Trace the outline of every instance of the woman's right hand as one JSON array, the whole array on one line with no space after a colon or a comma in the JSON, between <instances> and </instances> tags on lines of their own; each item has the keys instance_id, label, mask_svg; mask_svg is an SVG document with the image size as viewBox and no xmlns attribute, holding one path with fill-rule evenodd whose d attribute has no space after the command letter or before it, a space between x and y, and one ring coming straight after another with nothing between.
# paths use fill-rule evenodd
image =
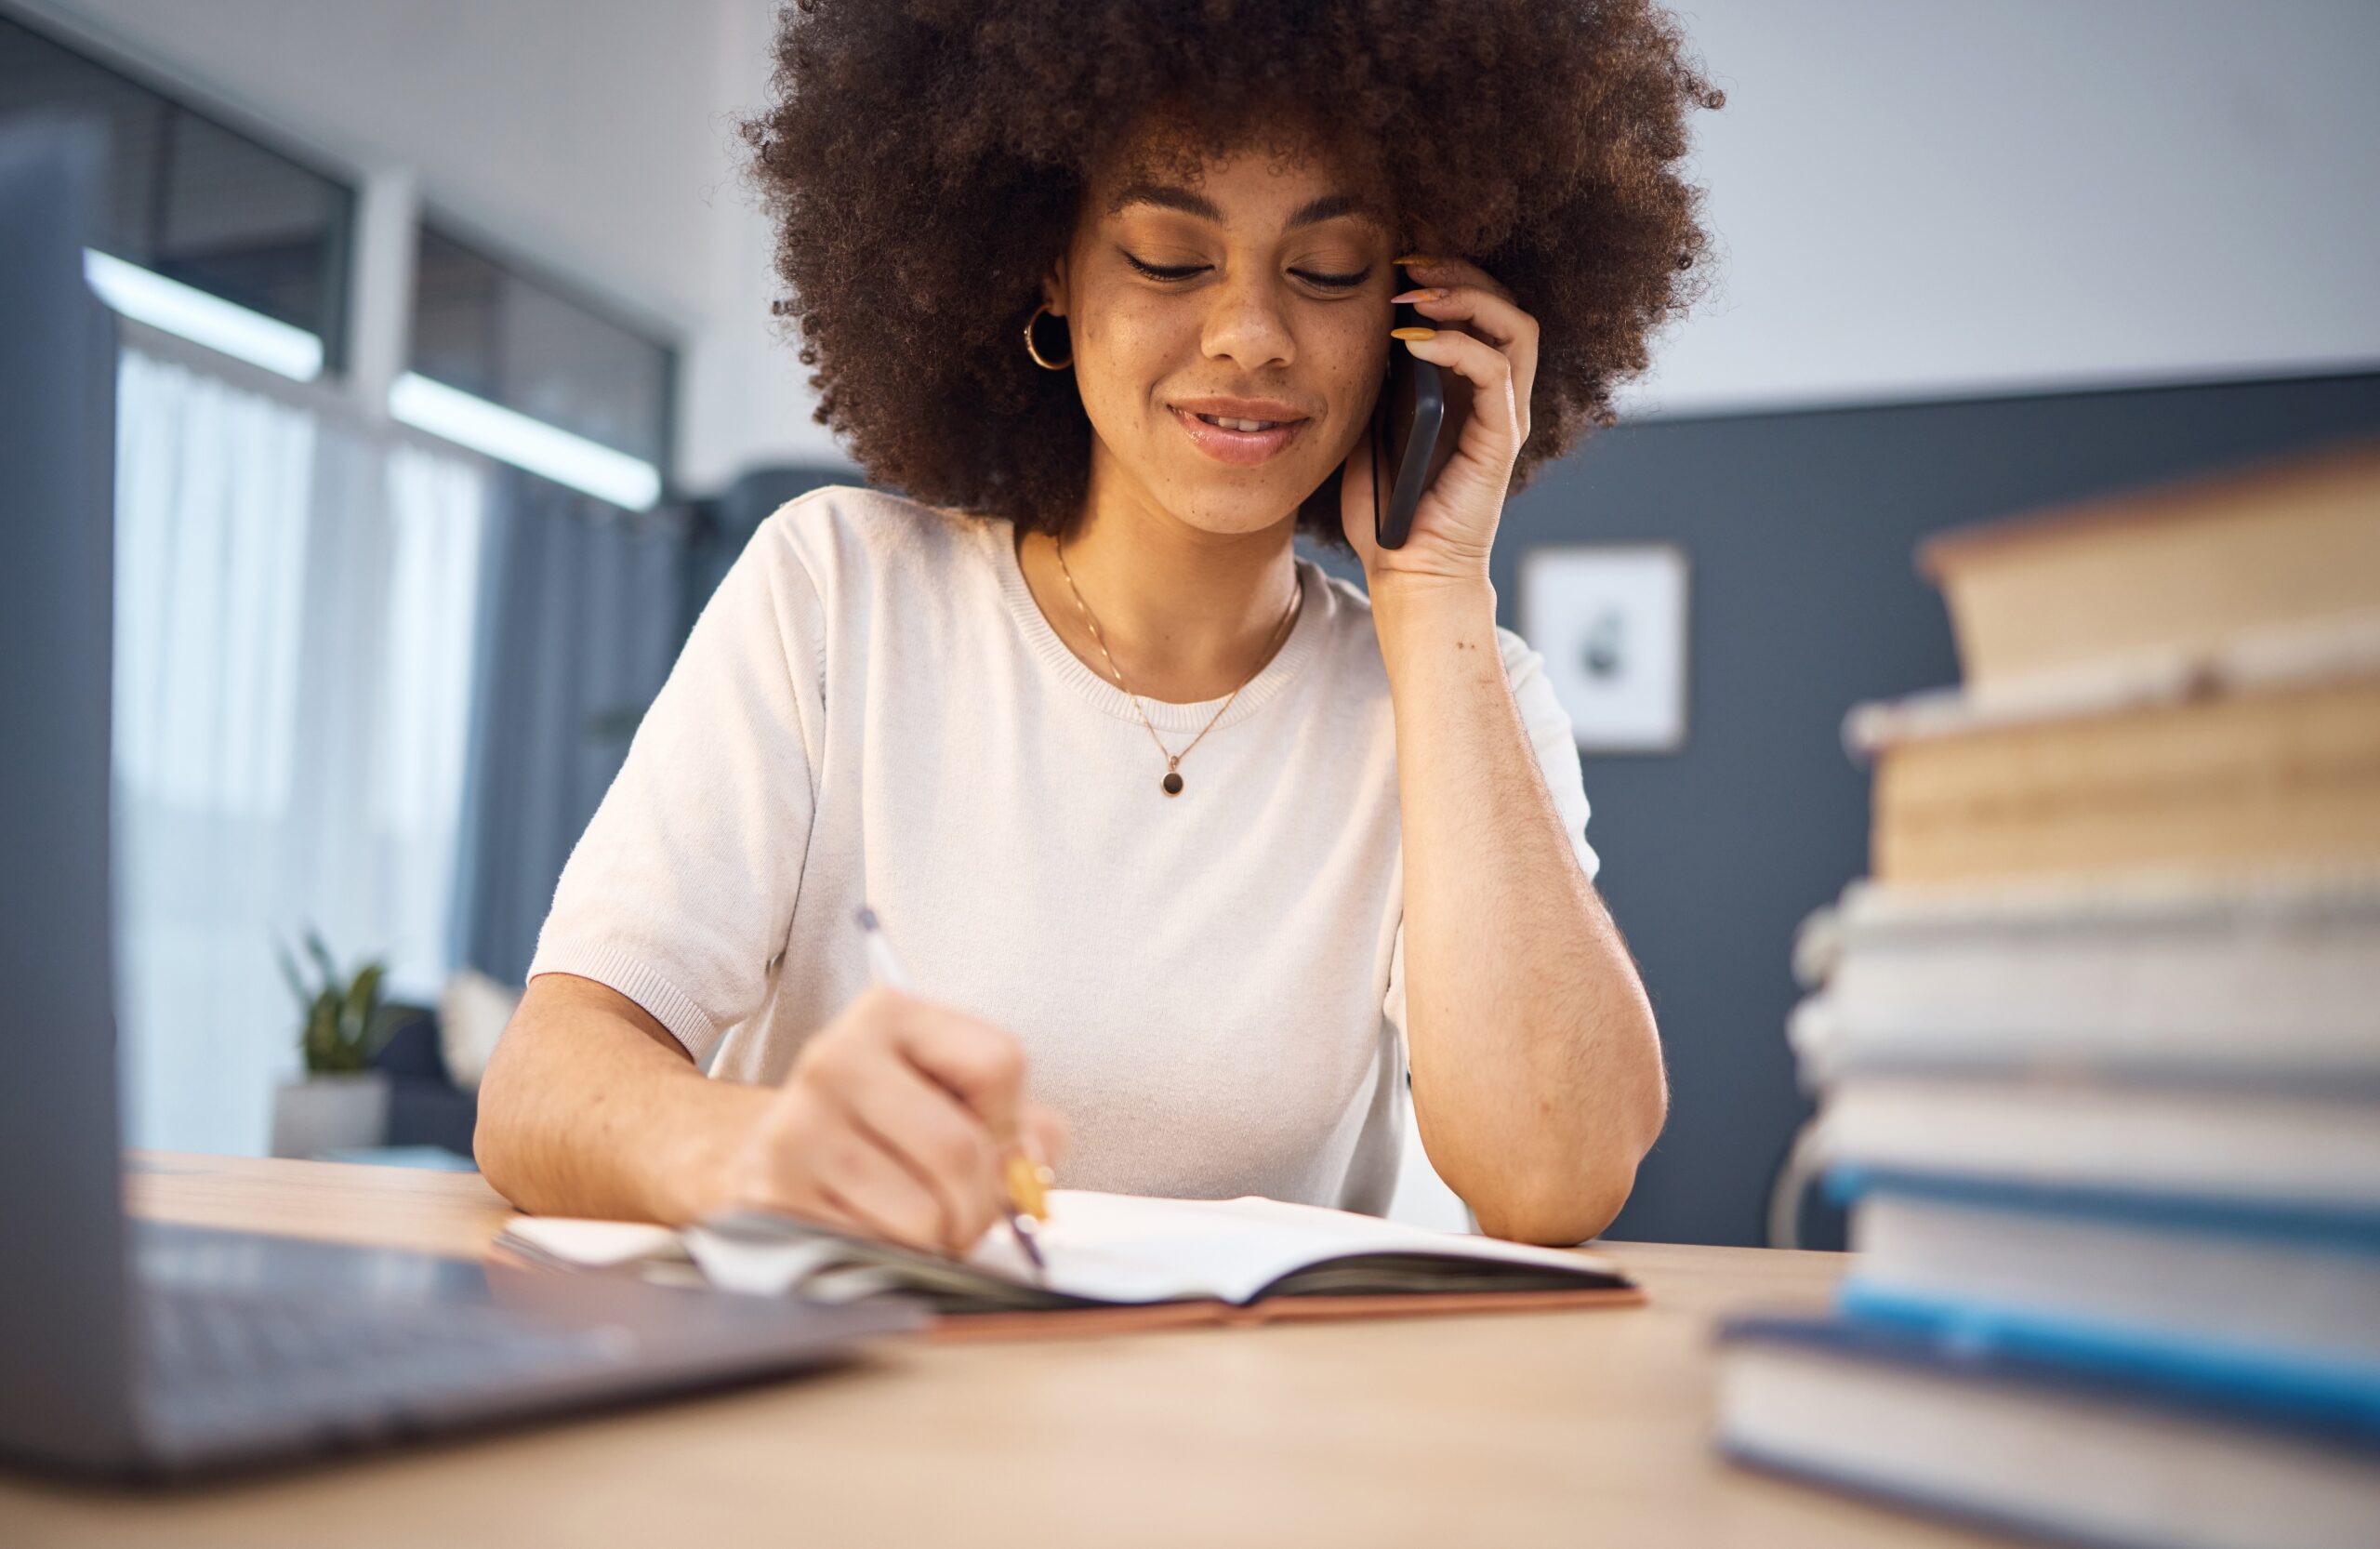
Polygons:
<instances>
[{"instance_id":1,"label":"woman's right hand","mask_svg":"<svg viewBox=\"0 0 2380 1549\"><path fill-rule=\"evenodd\" d=\"M1045 1163L1058 1160L1067 1138L1055 1113L1025 1099L1025 1058L1015 1036L991 1023L879 985L864 991L801 1048L790 1074L731 1156L721 1191L726 1205L780 1211L909 1245L964 1253L1000 1215L1005 1198L1002 1162L1012 1147Z\"/></svg>"}]
</instances>

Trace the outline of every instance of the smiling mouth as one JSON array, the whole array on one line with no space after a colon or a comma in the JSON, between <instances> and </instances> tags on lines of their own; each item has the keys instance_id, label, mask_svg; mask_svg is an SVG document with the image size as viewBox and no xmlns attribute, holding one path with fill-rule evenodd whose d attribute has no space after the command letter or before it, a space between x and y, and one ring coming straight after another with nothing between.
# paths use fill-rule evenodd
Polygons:
<instances>
[{"instance_id":1,"label":"smiling mouth","mask_svg":"<svg viewBox=\"0 0 2380 1549\"><path fill-rule=\"evenodd\" d=\"M1290 419L1266 419L1216 415L1176 407L1171 411L1194 445L1205 455L1225 464L1246 468L1267 462L1300 436L1308 420L1302 417Z\"/></svg>"},{"instance_id":2,"label":"smiling mouth","mask_svg":"<svg viewBox=\"0 0 2380 1549\"><path fill-rule=\"evenodd\" d=\"M1242 432L1254 432L1278 429L1298 421L1285 420L1266 420L1237 418L1196 413L1195 417L1221 428Z\"/></svg>"}]
</instances>

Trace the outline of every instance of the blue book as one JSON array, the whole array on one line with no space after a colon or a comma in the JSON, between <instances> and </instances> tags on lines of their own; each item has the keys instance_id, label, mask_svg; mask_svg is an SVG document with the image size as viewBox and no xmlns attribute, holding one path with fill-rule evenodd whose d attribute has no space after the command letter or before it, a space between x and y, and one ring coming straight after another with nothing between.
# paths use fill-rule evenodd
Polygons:
<instances>
[{"instance_id":1,"label":"blue book","mask_svg":"<svg viewBox=\"0 0 2380 1549\"><path fill-rule=\"evenodd\" d=\"M2140 1193L2124 1194L1964 1178L1849 1170L1830 1175L1830 1185L1851 1208L1855 1264L1838 1293L1841 1310L1865 1320L2034 1351L2069 1366L2169 1377L2225 1394L2257 1386L2349 1410L2380 1406L2380 1225L2351 1211Z\"/></svg>"},{"instance_id":2,"label":"blue book","mask_svg":"<svg viewBox=\"0 0 2380 1549\"><path fill-rule=\"evenodd\" d=\"M2257 1383L2232 1386L2183 1371L2078 1365L2056 1352L1966 1330L1952 1334L1879 1320L1752 1317L1723 1328L1718 1443L1732 1459L1924 1510L2087 1545L2147 1549L2368 1549L2380 1518L2380 1408Z\"/></svg>"}]
</instances>

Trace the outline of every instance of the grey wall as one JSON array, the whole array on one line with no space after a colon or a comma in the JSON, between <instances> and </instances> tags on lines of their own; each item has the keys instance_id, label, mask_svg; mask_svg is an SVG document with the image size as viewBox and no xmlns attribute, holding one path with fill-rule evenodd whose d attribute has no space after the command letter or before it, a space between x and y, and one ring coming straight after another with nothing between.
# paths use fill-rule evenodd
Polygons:
<instances>
[{"instance_id":1,"label":"grey wall","mask_svg":"<svg viewBox=\"0 0 2380 1549\"><path fill-rule=\"evenodd\" d=\"M1788 950L1798 920L1865 868L1868 779L1844 754L1838 727L1853 702L1953 682L1957 673L1943 607L1911 565L1915 542L1936 530L2380 426L2380 374L2336 377L1639 423L1606 431L1512 503L1496 548L1501 622L1517 629L1518 558L1531 544L1667 540L1690 552L1688 741L1676 756L1591 757L1584 764L1604 892L1635 952L1660 1017L1673 1086L1673 1117L1612 1236L1739 1245L1759 1241L1768 1183L1808 1105L1796 1091L1782 1028L1794 999ZM1840 1225L1812 1211L1812 1239L1825 1240Z\"/></svg>"}]
</instances>

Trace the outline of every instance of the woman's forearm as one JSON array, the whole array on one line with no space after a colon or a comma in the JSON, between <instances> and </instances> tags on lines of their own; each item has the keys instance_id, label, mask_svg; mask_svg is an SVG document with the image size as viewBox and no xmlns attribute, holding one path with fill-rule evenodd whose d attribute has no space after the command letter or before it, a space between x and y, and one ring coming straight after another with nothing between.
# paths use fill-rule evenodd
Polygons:
<instances>
[{"instance_id":1,"label":"woman's forearm","mask_svg":"<svg viewBox=\"0 0 2380 1549\"><path fill-rule=\"evenodd\" d=\"M1667 1096L1651 1008L1624 945L1569 843L1514 701L1495 634L1493 591L1483 584L1375 595L1375 614L1394 695L1403 838L1407 1025L1417 1120L1433 1164L1492 1234L1535 1240L1577 1242L1602 1230L1617 1213L1665 1116Z\"/></svg>"},{"instance_id":2,"label":"woman's forearm","mask_svg":"<svg viewBox=\"0 0 2380 1549\"><path fill-rule=\"evenodd\" d=\"M514 1204L531 1212L684 1223L713 1208L732 1154L769 1102L769 1090L707 1079L670 1035L641 1008L605 986L562 973L536 977L500 1039L481 1082L474 1151L486 1180Z\"/></svg>"}]
</instances>

